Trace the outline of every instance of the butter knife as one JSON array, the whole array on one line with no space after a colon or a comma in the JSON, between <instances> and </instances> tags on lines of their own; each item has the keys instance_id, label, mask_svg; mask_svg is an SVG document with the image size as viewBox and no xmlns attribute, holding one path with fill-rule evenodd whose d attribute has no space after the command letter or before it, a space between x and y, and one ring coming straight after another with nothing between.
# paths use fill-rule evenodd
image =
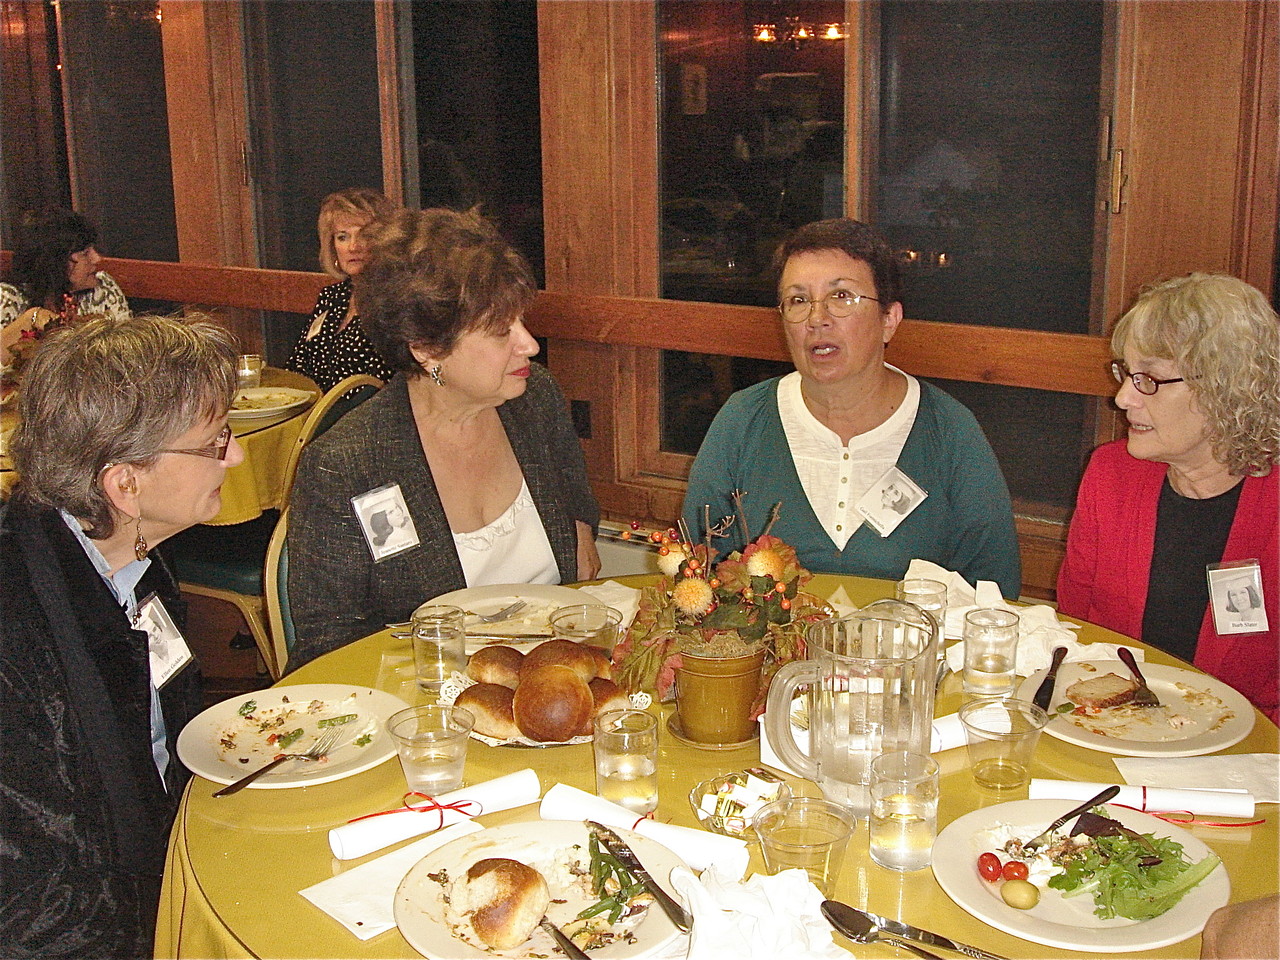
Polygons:
<instances>
[{"instance_id":1,"label":"butter knife","mask_svg":"<svg viewBox=\"0 0 1280 960\"><path fill-rule=\"evenodd\" d=\"M1043 680L1032 699L1033 704L1048 712L1055 686L1057 672L1067 652L1067 647L1059 646L1054 649L1050 666Z\"/></svg>"},{"instance_id":2,"label":"butter knife","mask_svg":"<svg viewBox=\"0 0 1280 960\"><path fill-rule=\"evenodd\" d=\"M655 898L659 905L677 928L686 933L690 931L693 921L692 916L661 887L652 877L629 846L623 841L615 831L595 821L587 820L586 824L602 845L628 869L645 887Z\"/></svg>"},{"instance_id":3,"label":"butter knife","mask_svg":"<svg viewBox=\"0 0 1280 960\"><path fill-rule=\"evenodd\" d=\"M879 916L869 912L850 907L850 909L867 916L880 929L897 936L932 946L936 946L955 951L976 960L1008 960L1001 956L981 949L905 923L901 921Z\"/></svg>"}]
</instances>

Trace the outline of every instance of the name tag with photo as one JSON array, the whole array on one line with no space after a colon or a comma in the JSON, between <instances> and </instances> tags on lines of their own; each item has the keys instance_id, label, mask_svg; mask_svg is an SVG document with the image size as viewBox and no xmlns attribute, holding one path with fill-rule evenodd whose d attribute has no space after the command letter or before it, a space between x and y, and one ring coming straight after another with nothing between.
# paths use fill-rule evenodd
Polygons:
<instances>
[{"instance_id":1,"label":"name tag with photo","mask_svg":"<svg viewBox=\"0 0 1280 960\"><path fill-rule=\"evenodd\" d=\"M374 561L379 562L418 546L420 541L400 487L394 482L352 498L351 502Z\"/></svg>"},{"instance_id":2,"label":"name tag with photo","mask_svg":"<svg viewBox=\"0 0 1280 960\"><path fill-rule=\"evenodd\" d=\"M151 594L139 606L135 622L135 628L147 632L150 670L153 685L159 689L192 659L192 654L187 643L158 596Z\"/></svg>"},{"instance_id":3,"label":"name tag with photo","mask_svg":"<svg viewBox=\"0 0 1280 960\"><path fill-rule=\"evenodd\" d=\"M1260 563L1255 559L1218 564L1209 564L1206 570L1215 629L1218 634L1224 635L1265 632L1269 629Z\"/></svg>"},{"instance_id":4,"label":"name tag with photo","mask_svg":"<svg viewBox=\"0 0 1280 960\"><path fill-rule=\"evenodd\" d=\"M927 497L928 493L896 466L887 470L855 505L855 509L882 538L888 537Z\"/></svg>"}]
</instances>

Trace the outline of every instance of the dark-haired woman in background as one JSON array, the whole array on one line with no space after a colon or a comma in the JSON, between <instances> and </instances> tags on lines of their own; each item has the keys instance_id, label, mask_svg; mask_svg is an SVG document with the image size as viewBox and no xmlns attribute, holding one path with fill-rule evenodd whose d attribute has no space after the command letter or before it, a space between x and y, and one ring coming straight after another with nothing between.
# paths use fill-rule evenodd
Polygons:
<instances>
[{"instance_id":1,"label":"dark-haired woman in background","mask_svg":"<svg viewBox=\"0 0 1280 960\"><path fill-rule=\"evenodd\" d=\"M600 568L594 541L599 510L587 480L584 458L560 390L544 367L530 362L540 348L522 323L525 311L536 295L536 283L526 261L478 214L438 210L400 212L375 224L369 233L370 260L356 282L364 323L374 345L399 371L385 388L308 446L302 458L291 505L289 591L297 641L288 661L290 669L392 622L403 621L424 601L459 588L491 584L571 582L594 577ZM385 504L404 520L401 537L386 540L372 519Z\"/></svg>"},{"instance_id":2,"label":"dark-haired woman in background","mask_svg":"<svg viewBox=\"0 0 1280 960\"><path fill-rule=\"evenodd\" d=\"M328 195L321 204L318 222L320 264L325 272L339 281L324 288L319 296L309 324L286 363L286 368L304 374L325 392L350 375L368 374L385 381L395 372L377 353L361 326L352 294L352 280L364 267L367 257L367 245L362 233L375 218L389 214L393 209L391 202L380 192L366 188L348 188Z\"/></svg>"},{"instance_id":3,"label":"dark-haired woman in background","mask_svg":"<svg viewBox=\"0 0 1280 960\"><path fill-rule=\"evenodd\" d=\"M51 323L59 326L90 315L125 317L131 315L127 299L116 282L106 272L97 270L101 257L96 248L98 233L83 215L56 208L44 212L22 223L16 237L10 270L0 288L0 363L8 364L12 347L26 331L42 330Z\"/></svg>"},{"instance_id":4,"label":"dark-haired woman in background","mask_svg":"<svg viewBox=\"0 0 1280 960\"><path fill-rule=\"evenodd\" d=\"M1277 719L1280 610L1280 487L1276 465L1280 457L1280 320L1261 293L1236 277L1195 273L1148 288L1117 324L1112 334L1113 372L1119 385L1115 402L1128 420L1128 437L1095 449L1080 486L1057 587L1059 610L1169 651L1236 688L1273 720ZM1260 614L1236 624L1218 621L1211 606L1207 571L1225 562L1244 565L1238 574L1223 573L1229 581L1244 577L1262 586Z\"/></svg>"}]
</instances>

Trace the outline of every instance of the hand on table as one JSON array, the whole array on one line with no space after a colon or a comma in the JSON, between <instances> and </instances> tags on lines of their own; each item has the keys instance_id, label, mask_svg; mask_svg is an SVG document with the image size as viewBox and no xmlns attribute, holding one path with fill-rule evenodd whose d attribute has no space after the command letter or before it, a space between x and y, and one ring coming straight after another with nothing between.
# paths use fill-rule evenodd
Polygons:
<instances>
[{"instance_id":1,"label":"hand on table","mask_svg":"<svg viewBox=\"0 0 1280 960\"><path fill-rule=\"evenodd\" d=\"M596 578L601 568L601 563L595 543L594 533L589 525L581 521L575 521L577 533L577 579L581 581L592 580Z\"/></svg>"}]
</instances>

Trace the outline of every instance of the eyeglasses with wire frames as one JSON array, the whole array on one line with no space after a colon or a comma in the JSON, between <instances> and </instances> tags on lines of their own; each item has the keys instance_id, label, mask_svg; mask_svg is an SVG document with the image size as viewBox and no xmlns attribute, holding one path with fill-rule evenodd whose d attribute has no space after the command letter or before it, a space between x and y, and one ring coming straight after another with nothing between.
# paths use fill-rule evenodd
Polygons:
<instances>
[{"instance_id":1,"label":"eyeglasses with wire frames","mask_svg":"<svg viewBox=\"0 0 1280 960\"><path fill-rule=\"evenodd\" d=\"M856 294L846 290L836 290L816 301L800 295L795 295L784 298L778 305L778 310L785 321L791 323L802 323L809 319L815 306L820 303L824 306L828 315L834 319L843 319L851 316L858 305L864 300L876 303L882 303L879 299L865 295Z\"/></svg>"},{"instance_id":2,"label":"eyeglasses with wire frames","mask_svg":"<svg viewBox=\"0 0 1280 960\"><path fill-rule=\"evenodd\" d=\"M1160 386L1175 383L1184 382L1186 378L1157 379L1144 372L1132 372L1121 360L1113 360L1110 365L1110 370L1117 383L1123 384L1126 378L1130 380L1137 391L1144 395L1151 396L1156 394Z\"/></svg>"},{"instance_id":3,"label":"eyeglasses with wire frames","mask_svg":"<svg viewBox=\"0 0 1280 960\"><path fill-rule=\"evenodd\" d=\"M208 458L220 461L225 460L233 435L230 426L224 426L211 443L199 448L162 448L155 451L156 454L165 453L177 453ZM111 467L117 465L118 461L108 461L99 469L99 475Z\"/></svg>"}]
</instances>

